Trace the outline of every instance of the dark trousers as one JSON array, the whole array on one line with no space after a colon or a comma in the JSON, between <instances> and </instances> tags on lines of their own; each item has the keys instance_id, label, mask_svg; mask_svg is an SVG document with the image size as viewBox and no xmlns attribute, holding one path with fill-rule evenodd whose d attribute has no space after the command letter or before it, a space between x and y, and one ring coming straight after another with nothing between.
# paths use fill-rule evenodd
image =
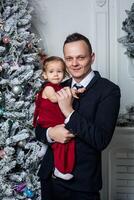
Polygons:
<instances>
[{"instance_id":1,"label":"dark trousers","mask_svg":"<svg viewBox=\"0 0 134 200\"><path fill-rule=\"evenodd\" d=\"M100 200L100 196L99 192L96 193L82 192L71 190L67 188L66 188L62 185L60 183L61 180L57 178L50 178L47 180L41 180L41 200Z\"/></svg>"}]
</instances>

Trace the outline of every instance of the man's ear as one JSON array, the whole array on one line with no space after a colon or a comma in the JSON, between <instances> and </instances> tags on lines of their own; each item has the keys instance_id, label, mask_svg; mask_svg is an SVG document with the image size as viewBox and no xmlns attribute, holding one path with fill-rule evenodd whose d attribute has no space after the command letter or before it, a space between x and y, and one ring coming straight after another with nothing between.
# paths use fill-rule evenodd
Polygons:
<instances>
[{"instance_id":1,"label":"man's ear","mask_svg":"<svg viewBox=\"0 0 134 200\"><path fill-rule=\"evenodd\" d=\"M95 53L92 53L91 55L92 59L91 63L92 65L95 59Z\"/></svg>"}]
</instances>

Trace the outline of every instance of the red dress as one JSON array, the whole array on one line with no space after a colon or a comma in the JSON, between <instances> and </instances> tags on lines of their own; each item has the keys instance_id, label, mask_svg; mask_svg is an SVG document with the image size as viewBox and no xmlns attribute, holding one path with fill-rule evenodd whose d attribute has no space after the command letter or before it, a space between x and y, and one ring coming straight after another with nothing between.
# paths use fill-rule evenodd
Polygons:
<instances>
[{"instance_id":1,"label":"red dress","mask_svg":"<svg viewBox=\"0 0 134 200\"><path fill-rule=\"evenodd\" d=\"M58 103L54 103L47 99L42 98L42 92L44 88L36 95L35 106L36 104L34 115L34 119L33 123L34 127L38 124L42 126L41 127L47 128L52 127L59 124L63 124L65 119L65 118L60 109L58 105ZM68 142L69 143L63 144L56 142L51 145L54 155L54 164L57 169L61 172L65 174L66 173L71 173L74 167L75 161L75 140L73 139ZM49 86L53 87L56 92L62 88L61 85L49 83L46 83L44 87Z\"/></svg>"}]
</instances>

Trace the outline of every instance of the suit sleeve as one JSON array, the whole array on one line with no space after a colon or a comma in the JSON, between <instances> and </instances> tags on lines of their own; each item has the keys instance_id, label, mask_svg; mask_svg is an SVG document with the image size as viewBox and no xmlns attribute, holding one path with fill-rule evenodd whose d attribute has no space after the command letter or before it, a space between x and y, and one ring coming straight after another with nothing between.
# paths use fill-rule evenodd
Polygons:
<instances>
[{"instance_id":1,"label":"suit sleeve","mask_svg":"<svg viewBox=\"0 0 134 200\"><path fill-rule=\"evenodd\" d=\"M45 144L49 144L50 146L50 144L47 139L46 132L47 132L47 128L45 128L41 127L38 123L35 129L35 133L36 139Z\"/></svg>"},{"instance_id":2,"label":"suit sleeve","mask_svg":"<svg viewBox=\"0 0 134 200\"><path fill-rule=\"evenodd\" d=\"M74 112L70 118L69 122L66 124L66 128L71 131L84 142L91 146L97 150L101 151L101 150L105 149L111 140L116 124L117 119L119 111L120 103L120 90L118 86L113 87L106 96L106 93L103 98L100 101L97 108L94 121L92 123L90 120L86 119L77 111Z\"/></svg>"}]
</instances>

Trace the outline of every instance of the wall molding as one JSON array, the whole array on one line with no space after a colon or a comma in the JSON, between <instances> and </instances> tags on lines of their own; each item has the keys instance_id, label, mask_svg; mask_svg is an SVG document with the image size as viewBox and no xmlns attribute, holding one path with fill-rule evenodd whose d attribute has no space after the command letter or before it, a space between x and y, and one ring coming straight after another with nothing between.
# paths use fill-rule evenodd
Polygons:
<instances>
[{"instance_id":1,"label":"wall molding","mask_svg":"<svg viewBox=\"0 0 134 200\"><path fill-rule=\"evenodd\" d=\"M100 7L102 7L106 4L106 0L96 0L96 4Z\"/></svg>"}]
</instances>

